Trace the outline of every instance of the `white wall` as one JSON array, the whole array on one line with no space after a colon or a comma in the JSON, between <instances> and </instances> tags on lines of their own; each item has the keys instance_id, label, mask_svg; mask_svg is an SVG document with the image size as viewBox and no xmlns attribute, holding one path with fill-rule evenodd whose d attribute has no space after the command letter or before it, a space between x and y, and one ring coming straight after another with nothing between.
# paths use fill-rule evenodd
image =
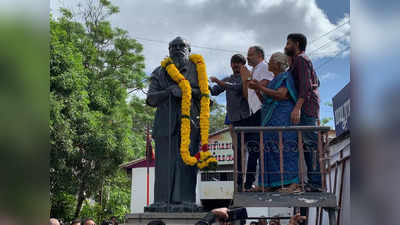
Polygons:
<instances>
[{"instance_id":1,"label":"white wall","mask_svg":"<svg viewBox=\"0 0 400 225\"><path fill-rule=\"evenodd\" d=\"M147 174L147 168L133 168L132 171L131 197L131 203L130 205L131 213L143 213L146 205L146 201L147 197L146 194L147 182L146 178ZM155 168L150 166L149 170L150 174L149 185L149 204L152 204L154 201L154 178ZM197 176L196 199L196 204L201 205L200 196L200 191L199 187L200 187L199 183L201 182L201 177L199 172Z\"/></svg>"},{"instance_id":2,"label":"white wall","mask_svg":"<svg viewBox=\"0 0 400 225\"><path fill-rule=\"evenodd\" d=\"M200 194L200 190L201 192L200 187L201 178L201 174L199 171L197 174L197 178L196 193L196 199L195 201L197 205L201 205Z\"/></svg>"},{"instance_id":3,"label":"white wall","mask_svg":"<svg viewBox=\"0 0 400 225\"><path fill-rule=\"evenodd\" d=\"M131 197L131 213L143 213L144 211L144 207L146 206L147 196L146 192L147 186L147 168L135 168L133 169L132 170L132 174ZM149 204L152 204L154 200L154 171L155 173L154 167L150 167L149 170L149 175L150 173L149 180Z\"/></svg>"}]
</instances>

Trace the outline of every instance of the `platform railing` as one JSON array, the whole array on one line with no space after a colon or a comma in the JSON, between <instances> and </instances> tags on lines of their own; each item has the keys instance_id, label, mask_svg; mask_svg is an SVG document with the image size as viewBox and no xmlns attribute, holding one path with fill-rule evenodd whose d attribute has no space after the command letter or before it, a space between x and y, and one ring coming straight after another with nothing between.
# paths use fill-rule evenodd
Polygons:
<instances>
[{"instance_id":1,"label":"platform railing","mask_svg":"<svg viewBox=\"0 0 400 225\"><path fill-rule=\"evenodd\" d=\"M290 173L284 170L284 159L285 149L283 137L285 132L297 132L297 141L295 150L298 154L299 163L298 167L299 185L302 191L305 192L305 178L307 173L304 167L305 163L304 152L303 132L317 132L317 144L316 149L311 150L313 155L312 162L313 170L315 170L318 162L320 171L314 173L319 173L321 176L323 192L327 192L327 182L330 187L333 185L329 175L328 183L326 179L326 174L329 173L330 168L329 163L328 140L328 132L331 127L323 126L288 126L286 127L235 127L234 130L236 134L240 134L240 140L234 139L234 192L239 193L238 182L238 176L240 173L242 178L241 186L242 184L241 191L245 191L245 181L247 173L246 168L246 152L249 151L247 143L245 141L245 135L252 133L260 135L258 144L259 153L258 164L260 168L261 178L261 184L264 184L264 174L271 173L268 171L264 171L264 154L270 150L264 142L264 132L275 132L277 135L277 143L274 143L278 146L279 152L279 169L281 184L281 188L284 188L284 175ZM241 161L238 163L238 143L241 145ZM238 171L238 164L241 163L241 171ZM256 177L257 170L254 175ZM264 192L263 188L260 192Z\"/></svg>"}]
</instances>

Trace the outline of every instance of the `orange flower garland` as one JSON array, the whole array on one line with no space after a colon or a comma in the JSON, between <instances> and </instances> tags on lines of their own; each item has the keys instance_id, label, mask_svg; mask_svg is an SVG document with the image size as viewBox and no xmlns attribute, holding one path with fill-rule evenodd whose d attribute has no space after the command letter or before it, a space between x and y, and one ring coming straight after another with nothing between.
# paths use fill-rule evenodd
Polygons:
<instances>
[{"instance_id":1,"label":"orange flower garland","mask_svg":"<svg viewBox=\"0 0 400 225\"><path fill-rule=\"evenodd\" d=\"M179 71L176 67L171 58L168 57L161 62L161 66L165 68L170 77L176 82L182 91L181 114L181 142L180 151L181 157L185 164L193 166L196 165L199 169L210 168L216 168L217 161L208 150L209 119L210 113L209 103L210 104L208 84L208 80L206 72L206 66L203 57L197 54L190 55L190 59L194 64L195 62L198 75L198 79L201 95L200 106L200 124L201 146L201 151L194 156L191 156L189 151L190 139L190 120L191 94L191 87L189 82Z\"/></svg>"}]
</instances>

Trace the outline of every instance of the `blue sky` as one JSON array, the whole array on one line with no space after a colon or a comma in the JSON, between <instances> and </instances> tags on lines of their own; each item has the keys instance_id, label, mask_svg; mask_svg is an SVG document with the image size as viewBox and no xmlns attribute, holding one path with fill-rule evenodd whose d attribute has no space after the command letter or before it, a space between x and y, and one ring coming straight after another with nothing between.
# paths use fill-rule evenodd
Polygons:
<instances>
[{"instance_id":1,"label":"blue sky","mask_svg":"<svg viewBox=\"0 0 400 225\"><path fill-rule=\"evenodd\" d=\"M330 102L334 95L342 89L350 80L350 59L349 55L342 57L337 57L334 59L323 59L317 60L313 62L316 68L321 63L327 60L332 60L321 67L321 69L317 70L318 75L322 78L327 77L326 79L322 79L320 90L321 102L322 102L321 107L320 118L333 117L333 113L332 108L325 105L324 103L329 101ZM331 22L335 23L343 18L343 15L350 14L350 2L345 0L337 0L333 1L325 0L317 1L317 5L325 12ZM333 121L329 122L329 126L334 127Z\"/></svg>"},{"instance_id":2,"label":"blue sky","mask_svg":"<svg viewBox=\"0 0 400 225\"><path fill-rule=\"evenodd\" d=\"M337 0L333 1L327 0L317 0L316 2L319 7L325 11L329 19L333 22L340 20L343 16L345 14L350 14L350 1L348 0Z\"/></svg>"}]
</instances>

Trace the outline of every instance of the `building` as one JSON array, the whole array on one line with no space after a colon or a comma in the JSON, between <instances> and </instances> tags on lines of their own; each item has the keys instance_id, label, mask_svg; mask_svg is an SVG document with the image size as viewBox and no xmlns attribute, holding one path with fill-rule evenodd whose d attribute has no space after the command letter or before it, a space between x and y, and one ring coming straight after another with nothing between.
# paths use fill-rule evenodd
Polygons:
<instances>
[{"instance_id":1,"label":"building","mask_svg":"<svg viewBox=\"0 0 400 225\"><path fill-rule=\"evenodd\" d=\"M131 213L144 213L144 207L154 202L154 177L155 161L153 160L149 162L144 158L141 159L136 160L126 163L122 164L120 167L125 169L127 173L131 178L131 200L130 207Z\"/></svg>"},{"instance_id":2,"label":"building","mask_svg":"<svg viewBox=\"0 0 400 225\"><path fill-rule=\"evenodd\" d=\"M336 137L329 141L330 163L330 170L327 176L328 187L328 191L335 194L338 204L337 218L338 224L346 225L351 224L350 203L350 162L351 150L350 146L351 142L350 129L351 126L350 121L350 105L351 101L350 94L350 82L333 98L334 121L335 125ZM309 211L309 220L314 222L311 224L324 225L329 224L327 212L312 207Z\"/></svg>"}]
</instances>

